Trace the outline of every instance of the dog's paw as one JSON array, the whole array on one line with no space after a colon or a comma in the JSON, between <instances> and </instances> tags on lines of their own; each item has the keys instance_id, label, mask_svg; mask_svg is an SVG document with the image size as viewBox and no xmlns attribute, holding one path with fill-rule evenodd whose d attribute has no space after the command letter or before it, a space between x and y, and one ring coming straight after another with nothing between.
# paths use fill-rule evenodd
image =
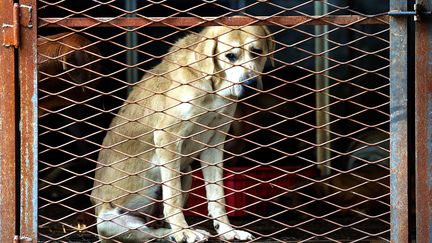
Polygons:
<instances>
[{"instance_id":1,"label":"dog's paw","mask_svg":"<svg viewBox=\"0 0 432 243\"><path fill-rule=\"evenodd\" d=\"M238 240L245 241L254 239L253 235L248 232L241 230L236 230L231 227L227 226L225 227L220 227L218 231L218 235L219 234L221 239L229 241Z\"/></svg>"},{"instance_id":2,"label":"dog's paw","mask_svg":"<svg viewBox=\"0 0 432 243\"><path fill-rule=\"evenodd\" d=\"M253 235L248 232L240 230L233 230L229 232L227 232L225 233L220 236L222 239L230 241L237 240L245 241L247 240L251 240L254 238Z\"/></svg>"},{"instance_id":3,"label":"dog's paw","mask_svg":"<svg viewBox=\"0 0 432 243\"><path fill-rule=\"evenodd\" d=\"M186 243L202 242L207 241L210 235L207 231L202 230L198 230L186 229L185 230L181 230L175 233L170 237L172 241L179 242L188 242Z\"/></svg>"}]
</instances>

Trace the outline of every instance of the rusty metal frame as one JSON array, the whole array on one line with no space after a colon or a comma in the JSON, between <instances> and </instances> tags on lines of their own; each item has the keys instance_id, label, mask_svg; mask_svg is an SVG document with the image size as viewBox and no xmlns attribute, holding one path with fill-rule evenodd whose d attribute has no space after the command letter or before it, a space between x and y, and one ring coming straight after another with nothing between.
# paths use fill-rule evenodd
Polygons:
<instances>
[{"instance_id":1,"label":"rusty metal frame","mask_svg":"<svg viewBox=\"0 0 432 243\"><path fill-rule=\"evenodd\" d=\"M15 78L15 50L12 48L5 48L1 45L0 50L0 113L0 129L1 133L0 138L0 193L1 197L0 204L0 242L12 242L16 232L16 209L17 211L16 196L17 191L16 184L17 180L16 175L16 158L17 154L16 147L17 142L16 137L17 129L15 93L16 89ZM12 12L7 10L13 6L13 0L0 1L0 24L9 22L12 18Z\"/></svg>"},{"instance_id":2,"label":"rusty metal frame","mask_svg":"<svg viewBox=\"0 0 432 243\"><path fill-rule=\"evenodd\" d=\"M391 82L390 89L390 135L391 146L390 179L390 187L391 191L390 195L391 207L391 241L396 242L408 242L409 233L408 224L408 152L407 133L408 129L407 124L408 115L407 110L407 106L408 62L407 64L408 56L407 48L408 24L406 18L394 17L390 19L390 78ZM392 0L390 3L390 11L395 10L406 11L408 6L406 0Z\"/></svg>"},{"instance_id":3,"label":"rusty metal frame","mask_svg":"<svg viewBox=\"0 0 432 243\"><path fill-rule=\"evenodd\" d=\"M116 26L120 27L134 27L157 26L169 26L186 27L199 25L202 26L223 25L230 26L239 26L252 24L259 25L274 25L293 26L301 24L304 25L323 25L327 24L342 25L350 25L355 23L368 24L383 24L388 22L388 16L383 15L379 16L347 15L340 15L336 16L326 16L322 17L304 16L293 16L257 17L236 16L232 17L163 17L127 18L123 17L113 18L87 18L83 17L71 18L39 18L38 27L57 27L61 26L66 27L112 27Z\"/></svg>"},{"instance_id":4,"label":"rusty metal frame","mask_svg":"<svg viewBox=\"0 0 432 243\"><path fill-rule=\"evenodd\" d=\"M38 168L37 153L38 139L37 126L38 122L37 117L37 43L37 28L34 26L21 27L21 36L26 36L21 39L21 45L18 51L19 57L19 67L20 101L20 154L21 158L20 171L21 178L20 181L20 222L19 235L24 238L36 242L37 236L37 205L38 195L37 190L38 186L37 179ZM29 6L36 10L36 0L21 0L19 4ZM36 17L36 11L31 11L29 16L34 24Z\"/></svg>"},{"instance_id":5,"label":"rusty metal frame","mask_svg":"<svg viewBox=\"0 0 432 243\"><path fill-rule=\"evenodd\" d=\"M209 18L109 18L74 18L70 19L54 18L42 18L38 24L43 27L53 27L57 26L70 27L153 26L181 26L222 24L227 25L243 25L252 23L261 24L294 26L299 24L320 25L331 23L341 25L349 25L354 23L375 24L390 23L391 39L391 60L396 60L391 63L391 174L392 229L391 236L393 242L408 242L408 192L407 125L407 54L406 46L407 26L406 19L394 17L334 16L317 19L305 16L286 16L287 17L255 18L246 17L222 18L215 20ZM430 53L432 42L431 20L425 17L416 27L416 151L416 168L417 222L416 226L418 242L429 242L432 238L431 212L432 204L432 186L430 182L432 175L431 157L432 149L431 145L432 119L431 115L432 105L431 95L432 57ZM20 186L21 196L20 234L36 240L37 222L37 119L36 68L35 64L36 44L36 28L29 30L22 30L26 38L22 38L19 63L21 71L19 75L20 85L20 115L22 124L20 164L22 179ZM0 68L5 66L0 73L1 100L0 107L0 125L2 132L0 147L1 173L0 179L2 199L0 203L0 242L11 242L15 233L16 209L15 195L16 191L15 184L17 179L14 172L16 168L16 136L17 122L14 110L16 106L15 95L15 64L9 60L16 58L12 48L0 48ZM391 10L407 10L407 3L402 0L391 0ZM11 12L2 10L0 22L10 18ZM0 9L6 9L13 1L5 0L0 3ZM35 6L36 0L27 0L20 2ZM431 0L423 0L426 6L432 6ZM35 19L36 11L32 17Z\"/></svg>"},{"instance_id":6,"label":"rusty metal frame","mask_svg":"<svg viewBox=\"0 0 432 243\"><path fill-rule=\"evenodd\" d=\"M391 142L391 240L395 242L407 242L409 237L408 224L408 183L407 98L407 84L408 80L407 71L407 23L405 18L382 16L351 16L331 16L316 18L309 16L262 17L230 17L216 18L180 17L156 18L41 18L37 24L41 27L68 27L73 28L96 27L109 27L180 26L235 25L259 24L292 26L301 25L324 25L329 23L342 26L356 24L377 24L390 23L390 50L391 70L390 75L391 83L390 88L391 124L390 128ZM425 196L431 199L432 191L429 181L432 176L432 169L430 165L431 141L430 135L432 124L430 114L432 102L430 96L431 86L428 82L431 75L431 57L428 53L432 45L432 31L427 28L429 20L419 24L417 28L417 42L417 56L416 99L417 144L416 148L417 162L417 242L428 242L432 238L431 223L431 200L424 200ZM36 52L36 29L25 33L27 37L22 41L23 49L19 51L24 55L20 60L20 65L25 70L20 74L21 94L21 115L23 123L21 150L21 172L25 179L21 184L21 206L23 210L21 214L21 233L35 239L37 223L36 219L37 205L34 201L37 196L37 135L36 131L37 123L36 80L34 56ZM391 0L391 10L407 10L407 3L402 0ZM36 4L36 0L28 0L29 4ZM1 106L0 110L6 109Z\"/></svg>"},{"instance_id":7,"label":"rusty metal frame","mask_svg":"<svg viewBox=\"0 0 432 243\"><path fill-rule=\"evenodd\" d=\"M417 242L432 242L432 82L431 78L432 74L432 19L424 17L416 24L415 35L415 104L416 111L415 116L416 142L415 146L416 168L416 233L416 238ZM421 0L416 2L427 8L426 10L431 11L432 0Z\"/></svg>"}]
</instances>

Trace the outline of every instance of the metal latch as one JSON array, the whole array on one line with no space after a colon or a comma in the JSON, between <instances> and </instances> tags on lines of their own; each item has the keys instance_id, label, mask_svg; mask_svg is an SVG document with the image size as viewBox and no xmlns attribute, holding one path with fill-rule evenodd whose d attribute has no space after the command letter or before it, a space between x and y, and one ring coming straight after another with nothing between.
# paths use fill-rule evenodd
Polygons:
<instances>
[{"instance_id":1,"label":"metal latch","mask_svg":"<svg viewBox=\"0 0 432 243\"><path fill-rule=\"evenodd\" d=\"M21 243L28 242L32 242L32 239L29 237L24 237L16 235L15 234L13 241L13 243Z\"/></svg>"},{"instance_id":2,"label":"metal latch","mask_svg":"<svg viewBox=\"0 0 432 243\"><path fill-rule=\"evenodd\" d=\"M394 10L387 13L388 15L393 16L414 16L414 21L419 22L420 22L423 17L432 16L432 12L430 11L426 11L426 8L421 4L417 3L415 4L414 5L414 11L404 11Z\"/></svg>"},{"instance_id":3,"label":"metal latch","mask_svg":"<svg viewBox=\"0 0 432 243\"><path fill-rule=\"evenodd\" d=\"M12 19L12 23L2 23L3 45L5 47L11 47L18 48L20 43L20 27L22 26L28 28L32 28L32 7L27 5L22 5L14 2L13 8Z\"/></svg>"}]
</instances>

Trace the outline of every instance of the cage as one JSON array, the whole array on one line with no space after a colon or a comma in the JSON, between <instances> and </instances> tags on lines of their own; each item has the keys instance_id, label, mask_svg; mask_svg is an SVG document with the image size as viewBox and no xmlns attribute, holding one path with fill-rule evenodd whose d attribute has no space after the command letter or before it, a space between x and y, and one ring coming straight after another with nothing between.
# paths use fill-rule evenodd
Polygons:
<instances>
[{"instance_id":1,"label":"cage","mask_svg":"<svg viewBox=\"0 0 432 243\"><path fill-rule=\"evenodd\" d=\"M33 117L33 123L28 120L20 129L29 133L15 142L33 144L31 153L25 145L18 150L23 154L16 178L23 177L21 187L33 196L33 204L17 209L18 214L32 209L33 228L38 242L106 242L199 241L230 242L236 240L254 242L385 242L403 236L395 220L408 221L408 183L406 153L394 149L405 145L406 123L399 121L396 115L407 116L405 100L406 88L396 76L400 74L395 54L403 48L392 39L397 12L388 12L395 3L384 2L335 0L311 1L194 0L190 1L64 1L38 0L17 7L29 6L37 18L20 33L31 32L35 41L33 52L18 61L36 62L35 83L28 82L12 88L22 100L15 106L22 111L16 118ZM30 153L37 163L30 165L25 156ZM18 21L25 21L25 10L19 10ZM35 171L32 177L22 176L27 169ZM26 96L26 87L32 87L34 95Z\"/></svg>"}]
</instances>

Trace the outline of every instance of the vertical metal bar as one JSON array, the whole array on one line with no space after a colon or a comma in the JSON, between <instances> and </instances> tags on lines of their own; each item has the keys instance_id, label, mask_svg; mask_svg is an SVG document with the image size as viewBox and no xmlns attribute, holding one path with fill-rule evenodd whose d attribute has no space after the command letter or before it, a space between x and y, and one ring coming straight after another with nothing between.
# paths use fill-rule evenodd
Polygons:
<instances>
[{"instance_id":1,"label":"vertical metal bar","mask_svg":"<svg viewBox=\"0 0 432 243\"><path fill-rule=\"evenodd\" d=\"M16 142L15 94L15 54L13 48L6 48L0 45L0 193L1 197L0 202L0 242L13 242L16 228ZM9 22L12 18L12 14L11 10L13 5L13 0L0 1L0 24Z\"/></svg>"},{"instance_id":2,"label":"vertical metal bar","mask_svg":"<svg viewBox=\"0 0 432 243\"><path fill-rule=\"evenodd\" d=\"M432 77L432 20L429 18L422 18L421 22L417 22L415 32L416 47L415 54L416 57L415 62L415 104L416 110L415 114L416 134L415 155L416 153L416 238L417 242L432 242ZM430 12L432 5L432 0L417 1Z\"/></svg>"},{"instance_id":3,"label":"vertical metal bar","mask_svg":"<svg viewBox=\"0 0 432 243\"><path fill-rule=\"evenodd\" d=\"M129 49L131 50L127 50L127 61L126 59L128 67L127 72L127 80L129 83L133 83L137 82L139 78L138 75L138 71L136 67L130 67L130 66L136 65L138 62L138 53L136 49ZM126 34L126 44L128 48L133 48L137 46L138 44L138 36L136 32L135 31L128 31ZM128 11L133 11L137 9L137 4L136 0L129 0L125 1L125 9ZM126 16L132 18L136 17L136 13L132 13ZM129 30L135 29L134 28L134 27L128 27Z\"/></svg>"},{"instance_id":4,"label":"vertical metal bar","mask_svg":"<svg viewBox=\"0 0 432 243\"><path fill-rule=\"evenodd\" d=\"M322 176L326 176L330 174L331 170L329 166L330 155L329 144L327 143L330 139L330 124L329 106L329 90L325 88L329 87L328 71L322 71L328 69L329 65L328 56L328 42L326 32L328 32L328 25L315 25L315 35L320 36L320 37L315 38L315 53L323 53L315 57L315 71L320 73L315 76L315 89L320 92L316 92L316 106L319 110L316 113L316 125L320 127L316 130L317 156L317 162L325 162L326 166L321 163L318 167ZM325 15L328 11L327 0L315 1L314 6L314 14L317 16Z\"/></svg>"},{"instance_id":5,"label":"vertical metal bar","mask_svg":"<svg viewBox=\"0 0 432 243\"><path fill-rule=\"evenodd\" d=\"M408 34L407 25L407 18L402 18L390 17L390 114L390 138L391 146L390 163L391 217L391 241L403 243L408 242L409 237L408 218L408 180L407 131L408 130L407 123L407 103L408 85L407 38ZM390 5L390 10L396 10L407 11L407 2L404 0L391 0Z\"/></svg>"},{"instance_id":6,"label":"vertical metal bar","mask_svg":"<svg viewBox=\"0 0 432 243\"><path fill-rule=\"evenodd\" d=\"M37 234L37 154L37 126L38 122L37 117L37 43L36 26L31 27L27 26L22 26L21 31L21 45L18 52L19 56L20 102L20 117L21 143L20 147L21 153L21 163L20 196L21 200L20 205L20 236L31 238L36 242ZM30 6L36 10L36 0L20 0L20 4ZM36 23L36 11L32 11L30 18L32 23Z\"/></svg>"},{"instance_id":7,"label":"vertical metal bar","mask_svg":"<svg viewBox=\"0 0 432 243\"><path fill-rule=\"evenodd\" d=\"M20 19L19 4L17 3L15 3L13 7L13 31L14 41L13 46L18 47L19 47L20 41Z\"/></svg>"}]
</instances>

